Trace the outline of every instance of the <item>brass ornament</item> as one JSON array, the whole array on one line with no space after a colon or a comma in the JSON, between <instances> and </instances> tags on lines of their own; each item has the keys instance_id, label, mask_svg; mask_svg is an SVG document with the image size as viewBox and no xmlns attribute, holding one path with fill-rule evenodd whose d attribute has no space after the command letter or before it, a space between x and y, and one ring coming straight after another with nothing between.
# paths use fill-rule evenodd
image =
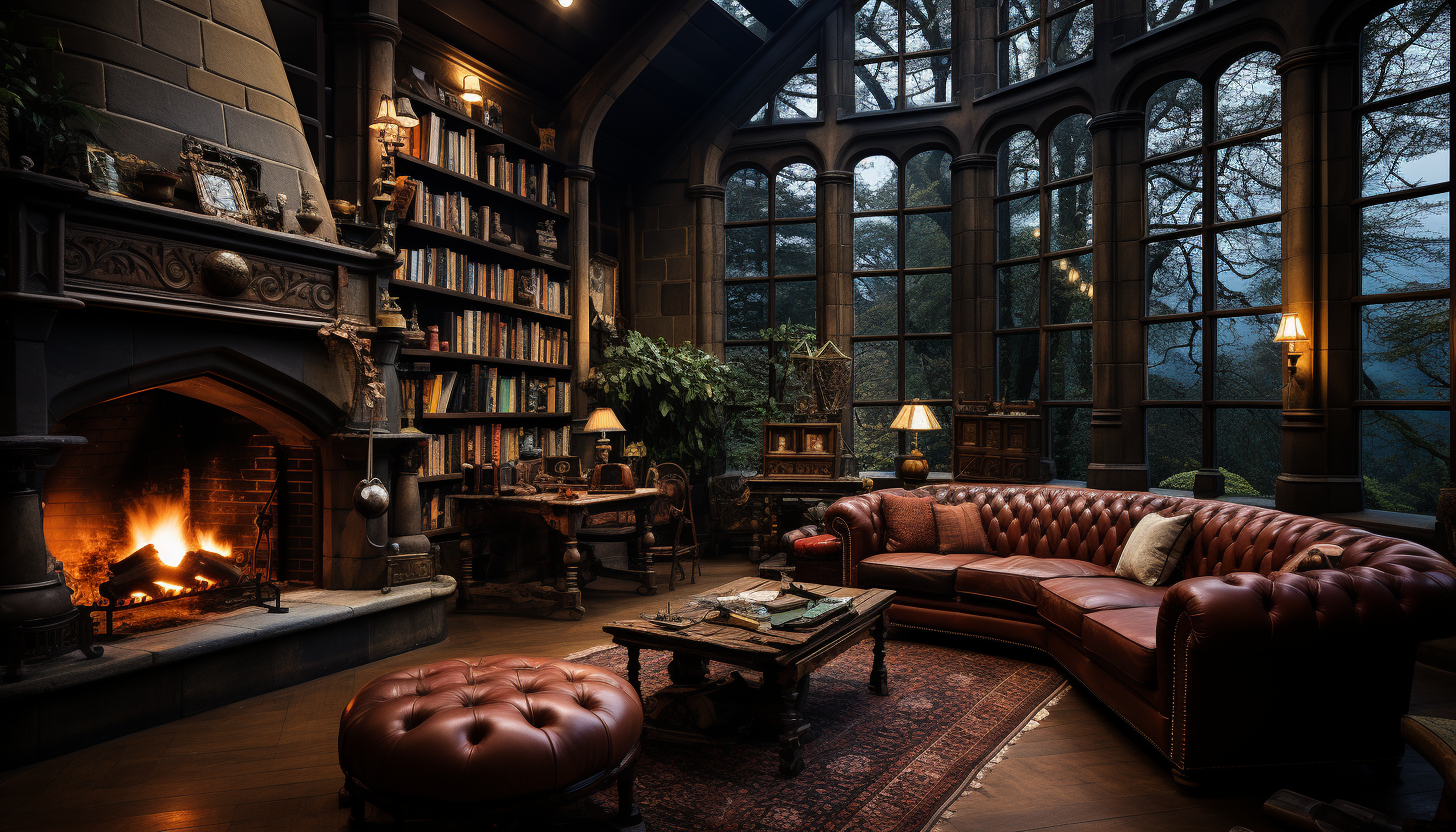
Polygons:
<instances>
[{"instance_id":1,"label":"brass ornament","mask_svg":"<svg viewBox=\"0 0 1456 832\"><path fill-rule=\"evenodd\" d=\"M235 297L247 290L252 281L252 269L247 260L236 252L225 250L214 250L204 257L200 270L201 281L208 291L215 295L223 297Z\"/></svg>"}]
</instances>

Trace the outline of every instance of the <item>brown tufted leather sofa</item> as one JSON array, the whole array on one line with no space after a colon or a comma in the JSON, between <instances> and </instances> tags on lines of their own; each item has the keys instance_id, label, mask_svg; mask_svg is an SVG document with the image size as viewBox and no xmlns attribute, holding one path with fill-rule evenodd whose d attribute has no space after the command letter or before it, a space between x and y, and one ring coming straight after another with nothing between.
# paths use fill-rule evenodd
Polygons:
<instances>
[{"instance_id":1,"label":"brown tufted leather sofa","mask_svg":"<svg viewBox=\"0 0 1456 832\"><path fill-rule=\"evenodd\" d=\"M841 540L842 584L896 589L890 620L901 626L977 636L1042 649L1170 760L1175 778L1189 784L1216 770L1351 761L1393 765L1403 751L1398 721L1408 708L1416 643L1456 632L1456 567L1429 548L1338 524L1258 507L1157 495L1069 488L948 484L840 498L826 513L827 529ZM978 505L992 554L885 553L881 499L885 493L931 495L940 503ZM1113 575L1123 542L1141 517L1170 508L1193 511L1195 535L1175 584L1151 588ZM1277 572L1286 559L1315 542L1345 547L1340 568L1298 573Z\"/></svg>"}]
</instances>

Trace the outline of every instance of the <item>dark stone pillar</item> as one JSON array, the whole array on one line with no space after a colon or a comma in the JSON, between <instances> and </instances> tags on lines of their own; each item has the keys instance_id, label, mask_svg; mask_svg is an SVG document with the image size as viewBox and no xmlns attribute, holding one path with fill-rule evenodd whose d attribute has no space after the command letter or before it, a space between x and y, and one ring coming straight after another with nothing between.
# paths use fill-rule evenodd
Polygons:
<instances>
[{"instance_id":1,"label":"dark stone pillar","mask_svg":"<svg viewBox=\"0 0 1456 832\"><path fill-rule=\"evenodd\" d=\"M1282 465L1276 484L1276 506L1282 510L1302 514L1358 510L1363 501L1359 462L1359 416L1355 409L1359 330L1350 300L1359 291L1358 232L1356 212L1345 207L1359 192L1354 108L1359 102L1357 51L1353 43L1294 50L1277 66L1282 79L1283 134L1282 153L1282 286L1284 311L1298 314L1310 341L1286 346L1302 353L1294 380L1284 387L1281 432Z\"/></svg>"},{"instance_id":2,"label":"dark stone pillar","mask_svg":"<svg viewBox=\"0 0 1456 832\"><path fill-rule=\"evenodd\" d=\"M951 160L953 245L952 269L953 395L958 399L980 399L995 392L995 351L994 330L996 325L995 238L995 190L996 156L992 154L964 154Z\"/></svg>"},{"instance_id":3,"label":"dark stone pillar","mask_svg":"<svg viewBox=\"0 0 1456 832\"><path fill-rule=\"evenodd\" d=\"M369 187L380 172L382 147L367 126L375 114L382 94L395 95L395 50L402 34L398 17L397 0L369 0L365 3L348 4L354 11L330 18L330 29L335 58L334 111L334 192L329 196L353 201L360 206L360 220L371 220L366 205L370 197Z\"/></svg>"},{"instance_id":4,"label":"dark stone pillar","mask_svg":"<svg viewBox=\"0 0 1456 832\"><path fill-rule=\"evenodd\" d=\"M853 174L849 171L832 170L820 173L816 179L818 208L817 247L819 275L818 308L819 331L824 339L831 340L846 354L852 354L854 284L853 279Z\"/></svg>"},{"instance_id":5,"label":"dark stone pillar","mask_svg":"<svg viewBox=\"0 0 1456 832\"><path fill-rule=\"evenodd\" d=\"M1094 376L1090 463L1087 475L1089 488L1144 491L1149 487L1143 402L1146 370L1141 318L1144 308L1143 258L1141 245L1144 217L1142 173L1144 114L1133 110L1099 114L1088 122L1093 142L1093 338Z\"/></svg>"},{"instance_id":6,"label":"dark stone pillar","mask_svg":"<svg viewBox=\"0 0 1456 832\"><path fill-rule=\"evenodd\" d=\"M573 369L573 401L571 405L573 418L584 420L587 414L586 398L581 384L590 365L590 303L588 287L588 266L590 258L589 187L596 174L591 167L569 167L565 172L569 185L569 262L571 266L571 305L572 325L570 362Z\"/></svg>"},{"instance_id":7,"label":"dark stone pillar","mask_svg":"<svg viewBox=\"0 0 1456 832\"><path fill-rule=\"evenodd\" d=\"M699 348L712 353L720 359L724 356L725 323L726 303L723 284L726 258L725 217L725 188L716 185L700 184L687 187L687 195L693 199L695 207L695 268L696 272L695 337Z\"/></svg>"}]
</instances>

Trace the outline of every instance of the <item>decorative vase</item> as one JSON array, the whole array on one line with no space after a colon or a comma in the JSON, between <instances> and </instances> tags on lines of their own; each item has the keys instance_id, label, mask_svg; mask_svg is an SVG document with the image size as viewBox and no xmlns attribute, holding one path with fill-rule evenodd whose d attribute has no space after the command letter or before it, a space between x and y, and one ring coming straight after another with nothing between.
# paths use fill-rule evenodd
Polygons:
<instances>
[{"instance_id":1,"label":"decorative vase","mask_svg":"<svg viewBox=\"0 0 1456 832\"><path fill-rule=\"evenodd\" d=\"M172 208L177 183L181 181L182 177L174 172L159 168L139 170L137 177L142 186L141 198L145 201Z\"/></svg>"}]
</instances>

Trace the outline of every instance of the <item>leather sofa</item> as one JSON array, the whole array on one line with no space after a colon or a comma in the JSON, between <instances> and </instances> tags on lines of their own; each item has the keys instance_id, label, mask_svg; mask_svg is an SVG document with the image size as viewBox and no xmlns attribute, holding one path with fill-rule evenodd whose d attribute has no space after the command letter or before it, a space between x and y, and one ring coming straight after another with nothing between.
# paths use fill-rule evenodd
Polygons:
<instances>
[{"instance_id":1,"label":"leather sofa","mask_svg":"<svg viewBox=\"0 0 1456 832\"><path fill-rule=\"evenodd\" d=\"M1403 752L1399 718L1407 711L1417 642L1456 633L1456 567L1430 548L1322 520L1246 505L1156 495L1055 487L950 484L874 492L840 499L826 513L826 526L840 541L841 584L897 590L889 615L897 626L982 637L1043 650L1169 760L1176 780L1191 785L1220 770L1354 761L1393 766ZM881 501L886 494L930 495L940 503L978 505L990 554L886 553ZM1113 575L1122 545L1140 518L1169 508L1194 512L1193 538L1174 584L1152 587ZM1340 568L1291 573L1277 571L1288 558L1317 542L1344 547Z\"/></svg>"}]
</instances>

